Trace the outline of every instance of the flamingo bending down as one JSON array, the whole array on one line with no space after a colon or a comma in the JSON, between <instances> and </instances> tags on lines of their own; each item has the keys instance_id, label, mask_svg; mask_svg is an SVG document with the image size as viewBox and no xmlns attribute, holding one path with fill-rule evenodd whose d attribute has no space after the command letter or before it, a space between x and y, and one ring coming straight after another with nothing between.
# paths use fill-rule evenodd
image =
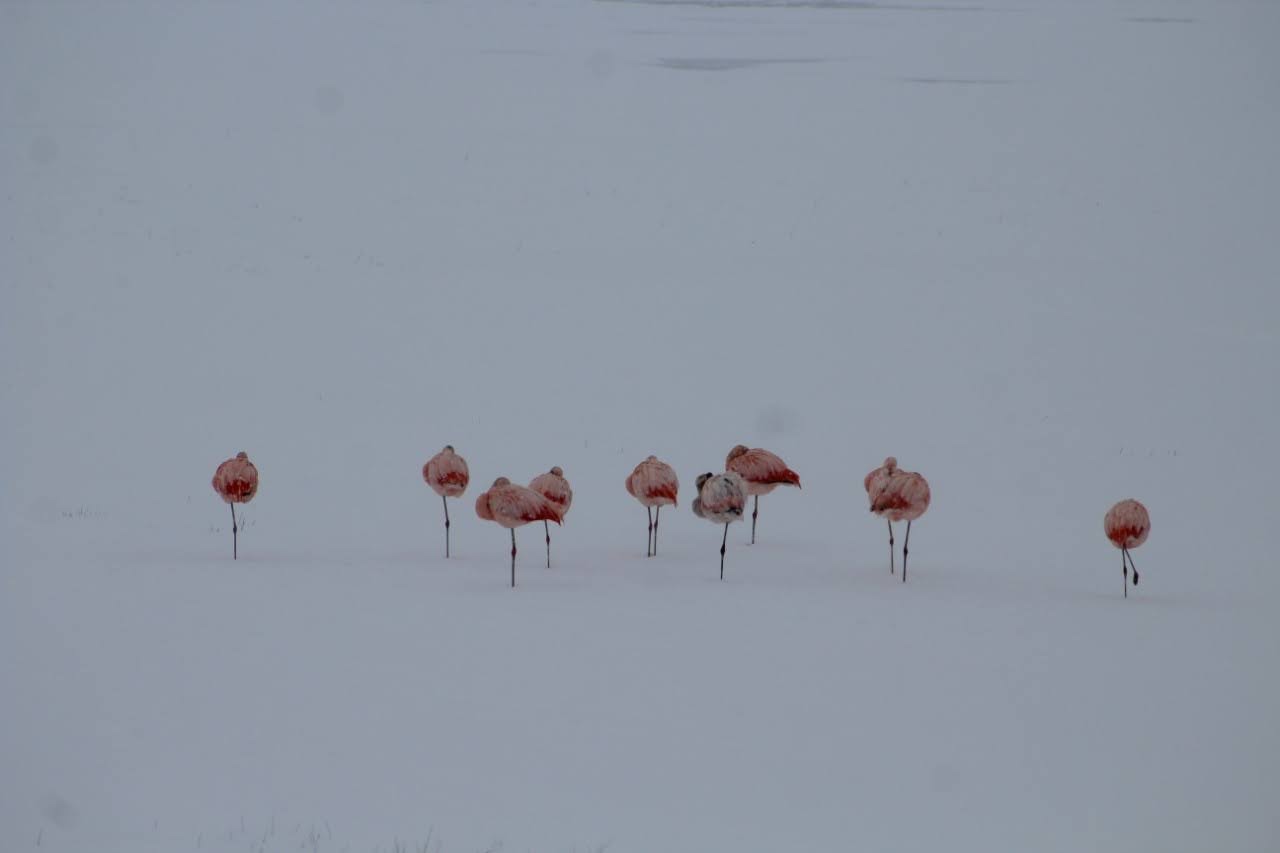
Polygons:
<instances>
[{"instance_id":1,"label":"flamingo bending down","mask_svg":"<svg viewBox=\"0 0 1280 853\"><path fill-rule=\"evenodd\" d=\"M646 507L649 514L649 536L646 556L656 556L656 545L658 521L661 505L676 505L679 485L675 469L651 455L638 464L626 480L626 491Z\"/></svg>"},{"instance_id":2,"label":"flamingo bending down","mask_svg":"<svg viewBox=\"0 0 1280 853\"><path fill-rule=\"evenodd\" d=\"M758 497L770 493L779 485L800 487L800 480L798 474L787 467L784 461L775 454L761 448L749 449L743 445L737 445L727 454L725 469L739 474L745 482L746 494L754 498L752 518L752 533L751 544L755 544L755 531L758 514Z\"/></svg>"},{"instance_id":3,"label":"flamingo bending down","mask_svg":"<svg viewBox=\"0 0 1280 853\"><path fill-rule=\"evenodd\" d=\"M864 487L870 500L874 502L874 496L884 487L888 480L897 473L897 459L891 456L886 458L882 466L868 473L864 479ZM891 562L891 575L895 573L894 566L894 540L891 520L887 520L889 532L889 542ZM883 512L878 514L883 516Z\"/></svg>"},{"instance_id":4,"label":"flamingo bending down","mask_svg":"<svg viewBox=\"0 0 1280 853\"><path fill-rule=\"evenodd\" d=\"M562 468L555 466L547 473L539 475L530 482L529 488L545 497L557 510L562 520L569 510L572 501L573 493L568 482L563 476ZM546 568L550 569L550 538L548 521L544 520L544 529L546 536L547 558Z\"/></svg>"},{"instance_id":5,"label":"flamingo bending down","mask_svg":"<svg viewBox=\"0 0 1280 853\"><path fill-rule=\"evenodd\" d=\"M696 481L698 496L693 501L692 510L695 515L715 523L724 523L725 531L720 552L720 579L724 580L724 562L729 524L741 520L745 511L747 493L747 485L741 475L731 471L715 475L709 472L699 476Z\"/></svg>"},{"instance_id":6,"label":"flamingo bending down","mask_svg":"<svg viewBox=\"0 0 1280 853\"><path fill-rule=\"evenodd\" d=\"M1133 586L1137 586L1139 582L1139 575L1129 550L1138 547L1144 543L1148 537L1151 525L1148 511L1142 503L1132 499L1126 499L1115 504L1107 513L1104 520L1104 528L1107 536L1114 546L1122 551L1122 568L1124 575L1124 595L1127 599L1129 566L1133 566Z\"/></svg>"},{"instance_id":7,"label":"flamingo bending down","mask_svg":"<svg viewBox=\"0 0 1280 853\"><path fill-rule=\"evenodd\" d=\"M870 495L870 512L886 517L890 522L907 520L907 531L904 541L902 582L906 582L911 522L922 516L929 507L931 496L929 485L922 475L897 469L895 461L895 473L880 479L878 485Z\"/></svg>"},{"instance_id":8,"label":"flamingo bending down","mask_svg":"<svg viewBox=\"0 0 1280 853\"><path fill-rule=\"evenodd\" d=\"M233 560L238 558L238 529L234 505L238 503L247 503L255 496L258 488L258 471L245 452L241 451L233 458L224 461L217 468L212 480L213 487L226 503L230 504L233 523Z\"/></svg>"},{"instance_id":9,"label":"flamingo bending down","mask_svg":"<svg viewBox=\"0 0 1280 853\"><path fill-rule=\"evenodd\" d=\"M560 523L560 516L556 507L541 494L523 486L512 484L506 477L498 477L489 490L478 495L475 506L476 512L481 519L495 522L511 531L512 546L511 555L511 587L515 588L515 563L517 551L514 529L525 524L542 520Z\"/></svg>"},{"instance_id":10,"label":"flamingo bending down","mask_svg":"<svg viewBox=\"0 0 1280 853\"><path fill-rule=\"evenodd\" d=\"M450 547L449 543L450 523L447 506L447 497L460 497L465 491L469 483L469 471L465 459L456 453L452 445L448 445L423 465L422 474L424 481L441 497L444 509L446 537L446 558L450 557Z\"/></svg>"}]
</instances>

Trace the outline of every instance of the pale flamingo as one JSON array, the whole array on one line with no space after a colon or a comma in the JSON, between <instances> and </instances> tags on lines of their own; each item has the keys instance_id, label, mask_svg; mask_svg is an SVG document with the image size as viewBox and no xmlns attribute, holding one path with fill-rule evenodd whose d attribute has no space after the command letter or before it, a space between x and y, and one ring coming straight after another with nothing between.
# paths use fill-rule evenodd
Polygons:
<instances>
[{"instance_id":1,"label":"pale flamingo","mask_svg":"<svg viewBox=\"0 0 1280 853\"><path fill-rule=\"evenodd\" d=\"M506 477L498 477L489 490L478 495L475 506L476 512L481 519L493 521L510 530L512 543L511 586L515 588L516 542L514 529L525 524L542 520L560 523L560 516L555 506L539 493L523 486L512 484Z\"/></svg>"},{"instance_id":2,"label":"pale flamingo","mask_svg":"<svg viewBox=\"0 0 1280 853\"><path fill-rule=\"evenodd\" d=\"M257 468L249 459L246 453L242 451L233 458L224 461L218 466L212 479L213 487L226 503L230 504L233 523L233 560L238 558L238 526L234 507L236 503L247 503L256 495L259 480Z\"/></svg>"},{"instance_id":3,"label":"pale flamingo","mask_svg":"<svg viewBox=\"0 0 1280 853\"><path fill-rule=\"evenodd\" d=\"M758 516L758 497L770 493L779 485L786 485L800 487L799 475L787 467L781 458L769 451L760 448L749 449L743 445L737 445L727 454L725 469L739 474L745 482L748 495L754 498L752 518L752 531L751 544L755 544L756 521Z\"/></svg>"},{"instance_id":4,"label":"pale flamingo","mask_svg":"<svg viewBox=\"0 0 1280 853\"><path fill-rule=\"evenodd\" d=\"M897 459L891 456L886 458L882 466L868 473L864 479L864 487L871 501L888 480L897 472ZM887 520L889 533L889 540L891 563L891 575L895 573L894 564L894 539L891 519Z\"/></svg>"},{"instance_id":5,"label":"pale flamingo","mask_svg":"<svg viewBox=\"0 0 1280 853\"><path fill-rule=\"evenodd\" d=\"M870 497L870 511L891 521L907 521L907 531L904 541L902 582L906 582L911 522L922 516L929 507L931 496L929 485L922 475L897 469L895 463L895 472L882 478Z\"/></svg>"},{"instance_id":6,"label":"pale flamingo","mask_svg":"<svg viewBox=\"0 0 1280 853\"><path fill-rule=\"evenodd\" d=\"M1129 550L1138 547L1144 543L1148 537L1151 526L1149 514L1144 505L1136 500L1126 499L1115 504L1107 513L1104 520L1104 528L1107 536L1114 546L1122 551L1122 568L1124 575L1124 594L1127 599L1129 566L1133 567L1133 586L1137 586L1139 582L1139 575Z\"/></svg>"},{"instance_id":7,"label":"pale flamingo","mask_svg":"<svg viewBox=\"0 0 1280 853\"><path fill-rule=\"evenodd\" d=\"M745 511L747 484L741 475L731 471L716 475L709 472L699 476L696 482L698 495L693 501L692 510L695 515L712 522L725 524L725 530L720 551L720 579L724 580L724 563L729 524L741 520Z\"/></svg>"},{"instance_id":8,"label":"pale flamingo","mask_svg":"<svg viewBox=\"0 0 1280 853\"><path fill-rule=\"evenodd\" d=\"M638 464L626 480L626 491L646 507L649 514L649 538L647 542L647 556L655 556L658 524L658 517L662 505L676 505L679 485L675 469L651 455Z\"/></svg>"},{"instance_id":9,"label":"pale flamingo","mask_svg":"<svg viewBox=\"0 0 1280 853\"><path fill-rule=\"evenodd\" d=\"M450 557L450 522L447 505L447 499L460 497L465 491L469 483L469 471L465 459L456 453L452 445L448 445L424 464L422 474L424 481L441 497L444 509L446 537L446 558Z\"/></svg>"},{"instance_id":10,"label":"pale flamingo","mask_svg":"<svg viewBox=\"0 0 1280 853\"><path fill-rule=\"evenodd\" d=\"M569 510L573 495L572 490L560 467L555 465L549 472L537 476L529 483L529 488L539 493L555 506L562 520ZM550 569L550 544L549 525L548 521L544 519L544 531L546 535L547 560L546 567Z\"/></svg>"}]
</instances>

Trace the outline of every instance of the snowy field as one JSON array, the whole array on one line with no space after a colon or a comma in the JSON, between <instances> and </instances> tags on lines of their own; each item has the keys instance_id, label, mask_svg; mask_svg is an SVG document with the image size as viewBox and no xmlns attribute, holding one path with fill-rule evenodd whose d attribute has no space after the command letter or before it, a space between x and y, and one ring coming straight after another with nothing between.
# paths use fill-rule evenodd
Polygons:
<instances>
[{"instance_id":1,"label":"snowy field","mask_svg":"<svg viewBox=\"0 0 1280 853\"><path fill-rule=\"evenodd\" d=\"M1274 851L1280 848L1280 576L1276 555L1280 342L1280 3L1201 0L834 2L56 2L0 2L0 851L7 853L697 851ZM775 449L805 483L762 499L758 545L743 524L730 531L726 581L717 581L720 530L689 513L693 481L738 442ZM500 474L523 481L560 464L577 494L546 571L540 529L520 530L520 586L508 589L508 533L475 517L473 498ZM931 480L934 505L913 530L909 584L890 577L884 524L867 514L861 477L890 453ZM622 489L631 467L654 452L680 472L681 507L663 514L659 557L644 558L645 512ZM1143 582L1127 602L1101 517L1123 497L1143 499L1154 519L1151 540L1134 554ZM445 562L439 501L421 481L421 463L449 442L471 461L472 488L453 508L453 559ZM263 477L233 564L228 510L208 485L216 464L244 449Z\"/></svg>"}]
</instances>

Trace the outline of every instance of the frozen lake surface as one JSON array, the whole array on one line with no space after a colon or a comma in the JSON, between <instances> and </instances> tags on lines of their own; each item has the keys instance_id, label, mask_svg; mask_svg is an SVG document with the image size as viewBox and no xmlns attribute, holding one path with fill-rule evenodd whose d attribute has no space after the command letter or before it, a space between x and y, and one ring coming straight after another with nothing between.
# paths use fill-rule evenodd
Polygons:
<instances>
[{"instance_id":1,"label":"frozen lake surface","mask_svg":"<svg viewBox=\"0 0 1280 853\"><path fill-rule=\"evenodd\" d=\"M1262 2L422 2L237 4L157 2L0 4L0 845L2 851L602 851L1272 851L1280 847L1276 569L1280 146L1280 5ZM805 485L762 498L758 545L743 524L730 531L726 581L717 581L720 530L689 513L694 480L740 442L781 453ZM473 498L499 475L522 482L560 464L577 496L545 570L541 529L520 530L520 586L507 589L509 535L474 516ZM909 584L888 575L884 524L867 513L861 477L890 453L931 480L933 508L913 527ZM651 452L680 472L681 506L663 514L659 557L643 557L644 510L623 491L624 477ZM1134 554L1143 582L1127 601L1101 518L1126 496L1151 508L1152 538ZM246 449L263 477L233 564L227 510L208 485L216 464ZM451 510L454 559L445 562L439 501L420 480L420 465L448 442L470 460L472 488Z\"/></svg>"}]
</instances>

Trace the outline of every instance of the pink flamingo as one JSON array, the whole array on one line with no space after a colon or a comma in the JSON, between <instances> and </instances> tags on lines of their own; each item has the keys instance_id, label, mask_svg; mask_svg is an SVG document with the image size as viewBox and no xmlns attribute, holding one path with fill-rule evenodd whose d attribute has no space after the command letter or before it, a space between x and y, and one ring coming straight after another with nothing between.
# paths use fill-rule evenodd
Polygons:
<instances>
[{"instance_id":1,"label":"pink flamingo","mask_svg":"<svg viewBox=\"0 0 1280 853\"><path fill-rule=\"evenodd\" d=\"M481 519L495 522L511 531L512 546L511 587L515 588L515 564L517 551L514 529L525 524L542 520L560 523L560 515L555 506L539 493L523 486L512 484L506 477L498 477L489 490L478 495L475 506L476 512Z\"/></svg>"},{"instance_id":2,"label":"pink flamingo","mask_svg":"<svg viewBox=\"0 0 1280 853\"><path fill-rule=\"evenodd\" d=\"M882 466L868 473L864 479L864 487L870 499L881 490L889 479L897 473L897 459L891 456L886 458ZM887 520L889 532L889 539L891 562L891 575L895 573L894 566L894 539L891 519Z\"/></svg>"},{"instance_id":3,"label":"pink flamingo","mask_svg":"<svg viewBox=\"0 0 1280 853\"><path fill-rule=\"evenodd\" d=\"M728 454L726 460L726 470L739 474L744 480L748 495L754 498L752 518L752 533L751 544L755 544L756 521L758 516L758 497L770 493L779 485L800 487L800 480L798 474L787 467L784 461L775 454L761 448L749 449L743 445L737 445Z\"/></svg>"},{"instance_id":4,"label":"pink flamingo","mask_svg":"<svg viewBox=\"0 0 1280 853\"><path fill-rule=\"evenodd\" d=\"M552 467L549 472L537 476L529 483L529 488L545 497L557 510L562 521L569 510L573 495L572 490L560 467ZM550 569L550 547L549 522L544 519L544 529L546 536L547 560L546 567Z\"/></svg>"},{"instance_id":5,"label":"pink flamingo","mask_svg":"<svg viewBox=\"0 0 1280 853\"><path fill-rule=\"evenodd\" d=\"M1129 566L1133 567L1133 586L1137 586L1139 582L1139 575L1129 550L1138 547L1144 543L1148 537L1151 525L1148 511L1142 503L1132 499L1126 499L1115 504L1107 513L1104 520L1104 528L1107 536L1114 546L1122 551L1122 568L1124 575L1124 594L1127 599Z\"/></svg>"},{"instance_id":6,"label":"pink flamingo","mask_svg":"<svg viewBox=\"0 0 1280 853\"><path fill-rule=\"evenodd\" d=\"M469 483L469 471L465 459L456 453L452 445L448 445L424 464L422 471L423 480L442 498L444 509L446 536L446 558L450 557L450 522L447 505L447 497L460 497L465 491Z\"/></svg>"},{"instance_id":7,"label":"pink flamingo","mask_svg":"<svg viewBox=\"0 0 1280 853\"><path fill-rule=\"evenodd\" d=\"M626 480L626 491L646 507L649 514L649 538L647 542L647 556L656 556L656 543L658 524L658 517L662 505L676 505L679 485L675 469L651 455L638 464Z\"/></svg>"},{"instance_id":8,"label":"pink flamingo","mask_svg":"<svg viewBox=\"0 0 1280 853\"><path fill-rule=\"evenodd\" d=\"M904 542L904 565L902 581L906 582L911 522L924 514L929 507L931 496L929 485L922 475L897 469L895 460L894 473L881 477L870 495L870 512L886 517L890 522L907 520L907 530Z\"/></svg>"},{"instance_id":9,"label":"pink flamingo","mask_svg":"<svg viewBox=\"0 0 1280 853\"><path fill-rule=\"evenodd\" d=\"M709 472L699 476L696 482L698 493L692 504L692 511L696 516L715 523L724 523L725 530L720 551L720 580L724 580L724 563L729 525L742 519L744 513L748 488L744 478L736 472L728 471L717 476Z\"/></svg>"},{"instance_id":10,"label":"pink flamingo","mask_svg":"<svg viewBox=\"0 0 1280 853\"><path fill-rule=\"evenodd\" d=\"M256 495L259 480L257 469L249 459L246 453L241 451L233 458L224 461L218 466L212 479L213 487L226 503L230 504L233 523L233 560L238 558L238 529L234 505L238 503L247 503Z\"/></svg>"}]
</instances>

